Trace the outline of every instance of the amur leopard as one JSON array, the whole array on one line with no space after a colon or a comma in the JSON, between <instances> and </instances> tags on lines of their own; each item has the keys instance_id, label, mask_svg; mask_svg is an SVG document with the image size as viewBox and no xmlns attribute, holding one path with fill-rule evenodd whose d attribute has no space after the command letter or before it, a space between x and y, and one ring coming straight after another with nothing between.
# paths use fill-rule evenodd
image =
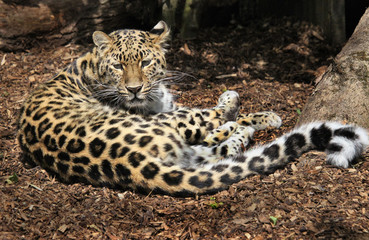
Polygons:
<instances>
[{"instance_id":1,"label":"amur leopard","mask_svg":"<svg viewBox=\"0 0 369 240\"><path fill-rule=\"evenodd\" d=\"M28 167L39 165L62 182L69 183L80 182L97 186L173 195L174 196L192 196L198 194L209 194L225 189L230 185L254 174L269 174L282 167L305 152L312 150L327 151L327 163L346 168L368 145L368 135L365 129L333 122L316 122L304 125L268 144L243 152L243 147L247 145L255 130L281 126L281 120L274 112L263 112L245 115L239 114L240 100L237 92L227 91L220 96L218 105L210 109L202 109L177 107L170 92L164 86L168 79L165 56L165 46L170 32L166 22L160 21L151 31L127 30L118 30L108 35L99 31L94 32L93 39L95 46L91 51L80 57L52 79L42 84L31 93L21 109L18 138L23 154L23 162Z\"/></svg>"}]
</instances>

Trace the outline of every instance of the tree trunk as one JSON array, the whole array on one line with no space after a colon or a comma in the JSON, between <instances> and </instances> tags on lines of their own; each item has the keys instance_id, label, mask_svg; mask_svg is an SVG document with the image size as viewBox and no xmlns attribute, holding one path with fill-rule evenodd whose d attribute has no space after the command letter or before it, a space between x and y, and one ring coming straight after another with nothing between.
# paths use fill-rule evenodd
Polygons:
<instances>
[{"instance_id":1,"label":"tree trunk","mask_svg":"<svg viewBox=\"0 0 369 240\"><path fill-rule=\"evenodd\" d=\"M145 0L15 0L0 0L0 49L9 51L22 50L26 49L42 42L49 42L53 45L58 45L70 42L71 40L82 41L90 40L94 30L102 30L109 32L118 29L129 27L139 28L153 26L159 20L161 13L159 1Z\"/></svg>"},{"instance_id":2,"label":"tree trunk","mask_svg":"<svg viewBox=\"0 0 369 240\"><path fill-rule=\"evenodd\" d=\"M165 20L171 27L172 32L179 33L179 38L188 40L196 38L200 29L218 25L222 26L227 25L231 22L233 14L237 14L237 11L240 0L229 0L225 1L213 0L169 0L164 2L162 10L163 20Z\"/></svg>"},{"instance_id":3,"label":"tree trunk","mask_svg":"<svg viewBox=\"0 0 369 240\"><path fill-rule=\"evenodd\" d=\"M353 34L341 51L336 57L331 65L324 74L321 80L305 106L300 117L298 124L309 122L316 120L332 120L355 123L364 127L369 128L369 27L369 9L367 9L356 28Z\"/></svg>"}]
</instances>

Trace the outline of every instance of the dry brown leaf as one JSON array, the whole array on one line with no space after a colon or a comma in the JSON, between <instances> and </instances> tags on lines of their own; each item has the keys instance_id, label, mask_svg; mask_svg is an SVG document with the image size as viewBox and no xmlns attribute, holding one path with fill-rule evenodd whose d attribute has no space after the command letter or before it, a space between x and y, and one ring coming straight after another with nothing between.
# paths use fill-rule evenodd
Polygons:
<instances>
[{"instance_id":1,"label":"dry brown leaf","mask_svg":"<svg viewBox=\"0 0 369 240\"><path fill-rule=\"evenodd\" d=\"M6 55L8 54L4 54L1 61L0 65L2 66L5 65L6 61Z\"/></svg>"},{"instance_id":2,"label":"dry brown leaf","mask_svg":"<svg viewBox=\"0 0 369 240\"><path fill-rule=\"evenodd\" d=\"M250 218L239 218L237 219L233 219L232 221L233 223L242 225L246 224L251 221L253 220Z\"/></svg>"},{"instance_id":3,"label":"dry brown leaf","mask_svg":"<svg viewBox=\"0 0 369 240\"><path fill-rule=\"evenodd\" d=\"M298 169L294 163L292 163L291 166L291 168L293 172L297 172L298 170Z\"/></svg>"},{"instance_id":4,"label":"dry brown leaf","mask_svg":"<svg viewBox=\"0 0 369 240\"><path fill-rule=\"evenodd\" d=\"M193 54L189 47L188 48L188 44L186 43L184 43L183 47L179 49L182 51L187 55L192 56Z\"/></svg>"},{"instance_id":5,"label":"dry brown leaf","mask_svg":"<svg viewBox=\"0 0 369 240\"><path fill-rule=\"evenodd\" d=\"M264 215L260 215L259 214L258 219L261 223L270 223L270 221L268 217Z\"/></svg>"},{"instance_id":6,"label":"dry brown leaf","mask_svg":"<svg viewBox=\"0 0 369 240\"><path fill-rule=\"evenodd\" d=\"M294 193L300 193L301 191L294 188L286 188L283 190L289 192Z\"/></svg>"},{"instance_id":7,"label":"dry brown leaf","mask_svg":"<svg viewBox=\"0 0 369 240\"><path fill-rule=\"evenodd\" d=\"M58 229L58 231L62 232L60 233L65 233L68 228L68 225L65 224L61 225Z\"/></svg>"}]
</instances>

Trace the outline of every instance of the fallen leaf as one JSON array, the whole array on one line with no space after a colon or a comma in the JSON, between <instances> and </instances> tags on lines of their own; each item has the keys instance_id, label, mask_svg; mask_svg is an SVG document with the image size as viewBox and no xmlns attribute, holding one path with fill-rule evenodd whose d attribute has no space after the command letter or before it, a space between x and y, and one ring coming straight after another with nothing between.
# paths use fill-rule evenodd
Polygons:
<instances>
[{"instance_id":1,"label":"fallen leaf","mask_svg":"<svg viewBox=\"0 0 369 240\"><path fill-rule=\"evenodd\" d=\"M268 223L271 221L268 219L269 218L264 215L262 214L258 216L258 220L262 223Z\"/></svg>"},{"instance_id":2,"label":"fallen leaf","mask_svg":"<svg viewBox=\"0 0 369 240\"><path fill-rule=\"evenodd\" d=\"M58 232L59 230L62 234L63 233L68 229L68 225L64 224L58 228Z\"/></svg>"},{"instance_id":3,"label":"fallen leaf","mask_svg":"<svg viewBox=\"0 0 369 240\"><path fill-rule=\"evenodd\" d=\"M298 170L298 169L294 163L291 165L291 168L293 172L297 172Z\"/></svg>"},{"instance_id":4,"label":"fallen leaf","mask_svg":"<svg viewBox=\"0 0 369 240\"><path fill-rule=\"evenodd\" d=\"M6 55L8 54L4 54L0 64L1 66L5 64L6 62Z\"/></svg>"},{"instance_id":5,"label":"fallen leaf","mask_svg":"<svg viewBox=\"0 0 369 240\"><path fill-rule=\"evenodd\" d=\"M233 219L232 221L233 223L242 225L247 223L253 220L250 218L239 218L237 219Z\"/></svg>"},{"instance_id":6,"label":"fallen leaf","mask_svg":"<svg viewBox=\"0 0 369 240\"><path fill-rule=\"evenodd\" d=\"M193 54L189 47L188 48L188 44L186 42L181 49L180 47L181 52L182 51L187 55L192 56Z\"/></svg>"},{"instance_id":7,"label":"fallen leaf","mask_svg":"<svg viewBox=\"0 0 369 240\"><path fill-rule=\"evenodd\" d=\"M14 174L8 177L5 181L7 184L13 184L18 182L19 180L17 174L14 173Z\"/></svg>"}]
</instances>

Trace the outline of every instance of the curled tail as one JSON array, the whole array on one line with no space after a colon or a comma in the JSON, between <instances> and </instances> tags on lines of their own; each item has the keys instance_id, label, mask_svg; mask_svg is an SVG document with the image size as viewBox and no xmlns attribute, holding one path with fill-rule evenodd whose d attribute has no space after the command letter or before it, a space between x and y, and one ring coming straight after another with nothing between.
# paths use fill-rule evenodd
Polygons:
<instances>
[{"instance_id":1,"label":"curled tail","mask_svg":"<svg viewBox=\"0 0 369 240\"><path fill-rule=\"evenodd\" d=\"M348 125L344 125L334 122L314 122L302 126L295 129L276 140L266 145L260 146L245 152L235 157L227 158L216 163L209 164L193 169L189 169L183 168L179 170L177 165L173 169L167 168L163 178L163 185L159 184L155 190L159 192L177 196L185 196L197 194L210 194L227 188L231 184L239 181L251 175L260 174L269 174L283 167L289 162L299 157L305 152L312 150L325 151L327 154L327 162L333 165L346 168L362 153L369 143L369 139L368 134L365 129L359 127ZM166 186L171 185L170 189Z\"/></svg>"},{"instance_id":2,"label":"curled tail","mask_svg":"<svg viewBox=\"0 0 369 240\"><path fill-rule=\"evenodd\" d=\"M246 160L248 168L252 171L261 174L267 174L273 172L277 169L282 167L290 161L295 159L304 153L311 150L324 151L327 153L327 162L336 166L346 168L362 153L369 143L369 139L367 131L362 128L350 125L345 125L335 122L313 122L297 128L271 143L267 145L256 148L243 154L243 156Z\"/></svg>"}]
</instances>

